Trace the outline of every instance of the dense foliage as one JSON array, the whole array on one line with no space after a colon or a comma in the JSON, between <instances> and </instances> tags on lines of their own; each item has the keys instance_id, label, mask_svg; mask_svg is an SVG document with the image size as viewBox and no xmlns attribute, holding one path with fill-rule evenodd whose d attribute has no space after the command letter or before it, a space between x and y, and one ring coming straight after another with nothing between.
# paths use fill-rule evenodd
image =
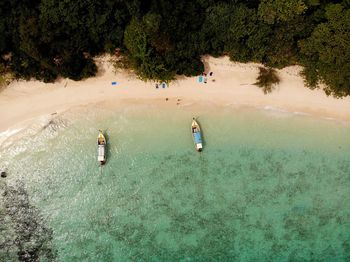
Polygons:
<instances>
[{"instance_id":1,"label":"dense foliage","mask_svg":"<svg viewBox=\"0 0 350 262\"><path fill-rule=\"evenodd\" d=\"M196 75L204 71L200 56L206 54L217 56L227 54L234 61L246 62L251 61L262 63L266 66L280 68L288 65L299 64L304 66L303 74L308 85L312 88L324 86L326 93L339 97L350 95L350 0L220 0L179 0L175 1L165 0L64 0L1 0L0 5L0 65L11 71L16 77L27 78L35 77L44 81L52 81L60 76L78 80L95 75L97 69L92 58L96 55L107 52L112 52L118 47L130 65L143 80L151 79L172 80L177 73L189 76Z\"/></svg>"}]
</instances>

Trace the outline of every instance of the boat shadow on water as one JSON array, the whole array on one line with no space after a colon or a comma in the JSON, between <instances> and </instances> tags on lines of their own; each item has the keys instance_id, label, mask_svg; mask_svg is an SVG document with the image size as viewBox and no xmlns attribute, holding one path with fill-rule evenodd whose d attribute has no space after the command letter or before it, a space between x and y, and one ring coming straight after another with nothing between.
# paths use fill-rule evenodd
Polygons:
<instances>
[{"instance_id":1,"label":"boat shadow on water","mask_svg":"<svg viewBox=\"0 0 350 262\"><path fill-rule=\"evenodd\" d=\"M107 130L103 130L103 135L105 136L106 142L106 160L104 165L107 165L109 161L109 156L111 156L111 152L110 141L109 137L110 138L108 134Z\"/></svg>"}]
</instances>

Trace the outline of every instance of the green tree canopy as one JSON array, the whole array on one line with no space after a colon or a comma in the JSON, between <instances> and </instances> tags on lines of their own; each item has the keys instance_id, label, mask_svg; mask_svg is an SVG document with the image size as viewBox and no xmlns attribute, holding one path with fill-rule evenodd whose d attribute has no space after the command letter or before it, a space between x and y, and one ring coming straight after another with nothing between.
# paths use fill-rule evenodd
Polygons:
<instances>
[{"instance_id":1,"label":"green tree canopy","mask_svg":"<svg viewBox=\"0 0 350 262\"><path fill-rule=\"evenodd\" d=\"M324 82L326 86L325 91L338 97L349 95L349 16L350 0L201 0L151 0L147 1L137 0L1 0L0 5L0 65L17 77L28 79L33 77L47 82L53 81L59 76L78 80L95 75L97 69L92 57L106 52L113 53L118 49L136 72L142 79L171 80L176 74L190 76L197 75L203 72L204 66L200 59L204 55L229 55L231 60L243 62L252 61L262 63L267 66L280 68L289 65L300 64L305 66L304 75L307 82L313 88Z\"/></svg>"},{"instance_id":2,"label":"green tree canopy","mask_svg":"<svg viewBox=\"0 0 350 262\"><path fill-rule=\"evenodd\" d=\"M297 16L302 14L307 10L307 6L304 0L261 0L258 11L260 17L263 21L267 23L272 24L279 22L286 22L293 19Z\"/></svg>"},{"instance_id":3,"label":"green tree canopy","mask_svg":"<svg viewBox=\"0 0 350 262\"><path fill-rule=\"evenodd\" d=\"M168 81L173 79L176 73L167 69L164 59L158 55L154 46L156 42L156 37L159 29L160 17L153 14L147 14L141 21L136 18L132 19L130 24L126 28L124 36L124 43L129 53L129 58L134 69L140 77L141 79L146 80L155 79Z\"/></svg>"},{"instance_id":4,"label":"green tree canopy","mask_svg":"<svg viewBox=\"0 0 350 262\"><path fill-rule=\"evenodd\" d=\"M308 84L311 88L319 87L321 82L327 86L324 89L327 94L331 94L340 97L350 95L350 10L345 8L340 4L331 4L326 7L326 12L325 14L327 21L316 26L310 37L305 40L300 41L301 52L303 55L302 62L305 67L304 73Z\"/></svg>"}]
</instances>

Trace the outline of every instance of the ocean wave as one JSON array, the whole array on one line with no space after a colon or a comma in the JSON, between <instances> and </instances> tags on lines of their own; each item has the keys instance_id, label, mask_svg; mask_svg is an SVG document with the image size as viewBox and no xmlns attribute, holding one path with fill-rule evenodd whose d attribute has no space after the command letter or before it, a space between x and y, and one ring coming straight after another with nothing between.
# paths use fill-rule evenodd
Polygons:
<instances>
[{"instance_id":1,"label":"ocean wave","mask_svg":"<svg viewBox=\"0 0 350 262\"><path fill-rule=\"evenodd\" d=\"M263 107L263 110L272 114L275 116L287 116L285 117L292 116L311 116L311 114L305 112L299 111L288 111L288 110L277 107L271 106L267 106Z\"/></svg>"},{"instance_id":2,"label":"ocean wave","mask_svg":"<svg viewBox=\"0 0 350 262\"><path fill-rule=\"evenodd\" d=\"M4 141L10 137L15 135L20 132L23 128L16 128L14 129L9 129L3 132L0 132L0 147Z\"/></svg>"},{"instance_id":3,"label":"ocean wave","mask_svg":"<svg viewBox=\"0 0 350 262\"><path fill-rule=\"evenodd\" d=\"M294 110L293 114L303 116L310 116L310 114L305 112L295 111Z\"/></svg>"},{"instance_id":4,"label":"ocean wave","mask_svg":"<svg viewBox=\"0 0 350 262\"><path fill-rule=\"evenodd\" d=\"M39 147L45 143L49 139L55 137L58 133L58 131L67 127L69 123L68 120L59 115L51 116L53 115L45 115L29 120L24 123L22 123L22 127L10 129L4 132L0 133L0 155L9 155L14 156L26 151L32 149Z\"/></svg>"},{"instance_id":5,"label":"ocean wave","mask_svg":"<svg viewBox=\"0 0 350 262\"><path fill-rule=\"evenodd\" d=\"M278 107L269 106L265 106L262 108L266 111L269 111L274 113L278 113L291 114L292 112L286 110Z\"/></svg>"}]
</instances>

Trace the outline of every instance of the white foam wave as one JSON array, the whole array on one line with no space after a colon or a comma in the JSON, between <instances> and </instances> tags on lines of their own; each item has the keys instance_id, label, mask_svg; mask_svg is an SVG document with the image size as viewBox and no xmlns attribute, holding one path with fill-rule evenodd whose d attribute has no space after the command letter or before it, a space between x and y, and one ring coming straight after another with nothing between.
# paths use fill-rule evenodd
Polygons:
<instances>
[{"instance_id":1,"label":"white foam wave","mask_svg":"<svg viewBox=\"0 0 350 262\"><path fill-rule=\"evenodd\" d=\"M305 112L294 111L293 114L303 116L310 116L310 114Z\"/></svg>"},{"instance_id":2,"label":"white foam wave","mask_svg":"<svg viewBox=\"0 0 350 262\"><path fill-rule=\"evenodd\" d=\"M267 111L279 113L292 113L288 111L281 108L270 106L265 106L263 109Z\"/></svg>"},{"instance_id":3,"label":"white foam wave","mask_svg":"<svg viewBox=\"0 0 350 262\"><path fill-rule=\"evenodd\" d=\"M294 115L299 116L312 116L308 113L299 111L290 111L277 107L269 106L265 106L263 109L268 112L273 113L276 115L283 116L290 116Z\"/></svg>"},{"instance_id":4,"label":"white foam wave","mask_svg":"<svg viewBox=\"0 0 350 262\"><path fill-rule=\"evenodd\" d=\"M24 129L22 128L17 128L13 129L9 129L3 132L0 132L0 145L1 147L2 143L10 137L15 135Z\"/></svg>"},{"instance_id":5,"label":"white foam wave","mask_svg":"<svg viewBox=\"0 0 350 262\"><path fill-rule=\"evenodd\" d=\"M59 116L44 115L27 121L22 123L22 127L10 129L4 132L0 133L0 155L5 154L14 156L26 151L29 149L33 149L45 143L46 140L55 137L58 133L59 130L68 126L68 121Z\"/></svg>"}]
</instances>

